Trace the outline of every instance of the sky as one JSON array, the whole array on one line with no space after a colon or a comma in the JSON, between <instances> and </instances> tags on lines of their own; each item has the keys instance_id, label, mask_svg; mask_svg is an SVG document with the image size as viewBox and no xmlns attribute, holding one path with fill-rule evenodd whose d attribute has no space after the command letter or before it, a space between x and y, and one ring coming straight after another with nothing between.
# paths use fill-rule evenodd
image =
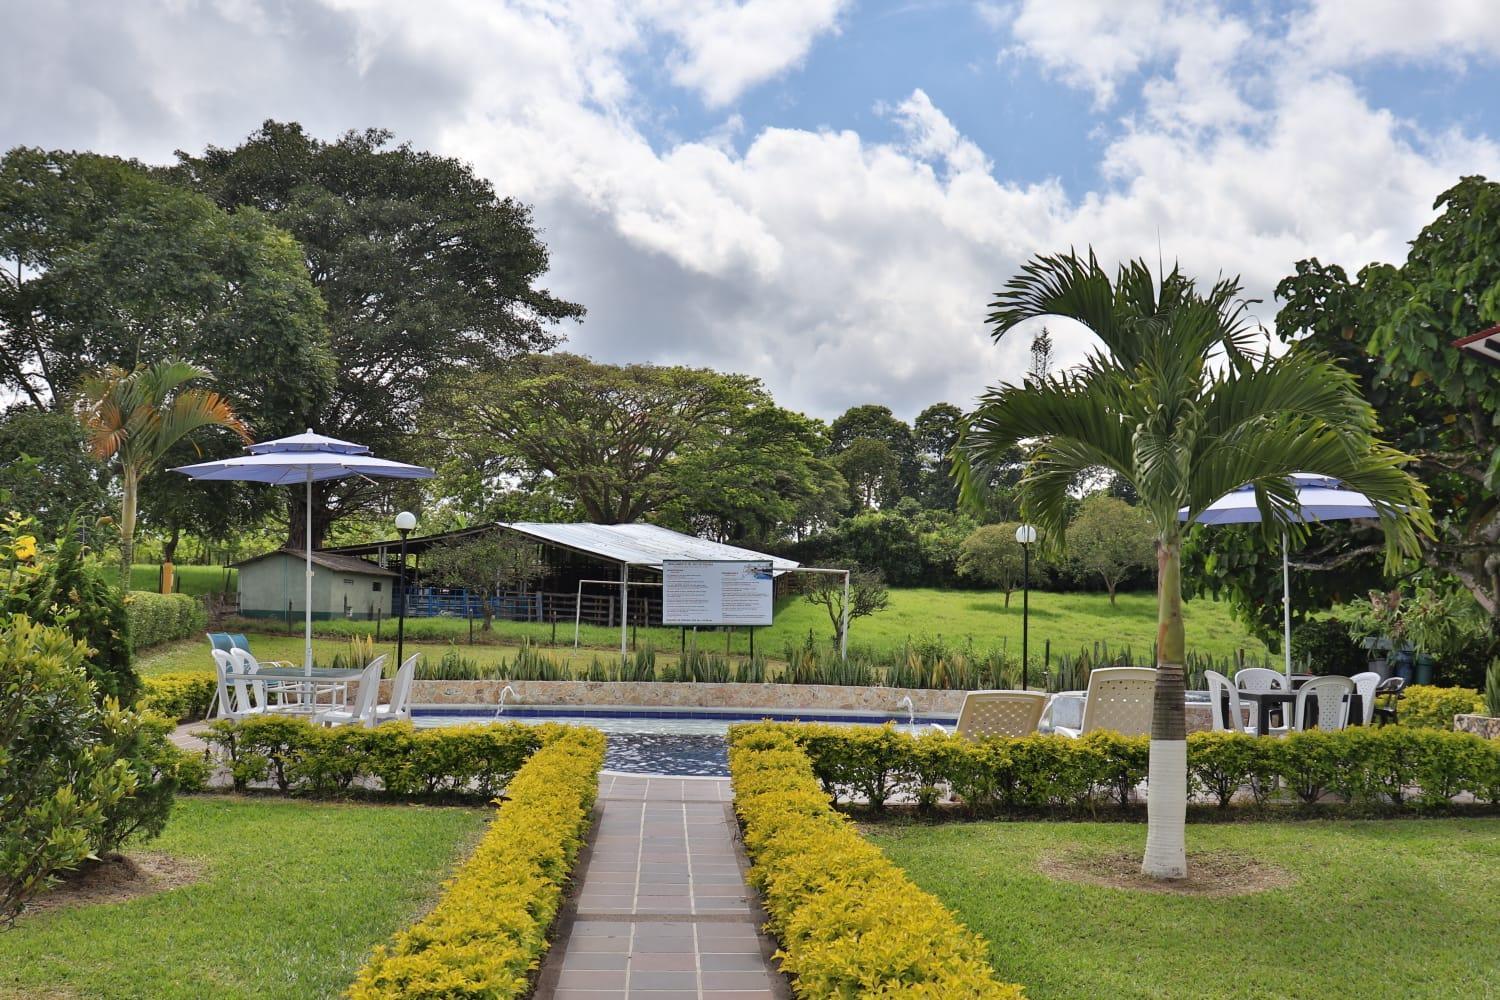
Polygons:
<instances>
[{"instance_id":1,"label":"sky","mask_svg":"<svg viewBox=\"0 0 1500 1000\"><path fill-rule=\"evenodd\" d=\"M235 145L267 119L296 120L324 138L371 126L469 163L501 192L527 202L552 256L547 288L588 308L584 322L564 327L568 348L604 361L691 364L760 376L780 403L827 419L858 403L882 402L906 419L936 400L967 407L986 386L1021 377L1031 331L993 339L985 306L1027 257L1091 246L1110 264L1131 257L1176 261L1204 280L1240 274L1258 320L1274 325L1274 284L1309 255L1350 268L1403 258L1406 243L1434 216L1432 201L1462 175L1500 173L1500 21L1490 0L1307 0L1294 4L1127 0L893 0L649 0L614 4L581 0L2 0L0 62L7 67L0 145L93 150L167 163L175 150ZM1076 362L1091 346L1087 330L1051 324L1060 363Z\"/></svg>"}]
</instances>

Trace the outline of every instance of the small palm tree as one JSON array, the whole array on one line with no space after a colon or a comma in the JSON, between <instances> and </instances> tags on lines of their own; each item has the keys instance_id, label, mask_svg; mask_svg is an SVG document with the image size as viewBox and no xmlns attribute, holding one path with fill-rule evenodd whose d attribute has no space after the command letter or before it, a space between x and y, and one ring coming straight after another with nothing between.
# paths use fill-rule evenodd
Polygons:
<instances>
[{"instance_id":1,"label":"small palm tree","mask_svg":"<svg viewBox=\"0 0 1500 1000\"><path fill-rule=\"evenodd\" d=\"M1205 294L1176 267L1158 282L1142 260L1123 265L1112 283L1091 251L1089 255L1039 256L1026 264L994 301L988 321L996 341L1022 320L1046 316L1070 317L1091 329L1104 346L1074 370L1001 385L985 394L955 449L955 472L966 500L975 501L1012 447L1023 445L1027 459L1019 486L1024 517L1038 526L1045 544L1059 550L1064 542L1070 492L1087 473L1108 469L1132 484L1153 527L1158 567L1158 667L1149 759L1148 835L1142 871L1161 878L1185 877L1186 752L1184 698L1185 639L1181 595L1182 508L1193 518L1212 502L1244 484L1253 484L1264 523L1298 534L1288 474L1303 471L1335 477L1370 497L1379 511L1391 560L1415 551L1419 532L1431 531L1425 490L1401 468L1408 458L1378 441L1375 413L1358 393L1354 379L1322 354L1296 349L1278 357L1251 354L1255 330L1246 319L1237 280L1221 279Z\"/></svg>"},{"instance_id":2,"label":"small palm tree","mask_svg":"<svg viewBox=\"0 0 1500 1000\"><path fill-rule=\"evenodd\" d=\"M114 365L83 379L79 400L79 416L93 455L103 461L116 460L122 475L121 522L121 586L128 589L134 552L133 536L135 527L139 484L171 447L201 427L227 427L249 442L248 426L236 416L230 404L216 392L184 386L189 382L207 377L210 373L188 362L164 360L128 372Z\"/></svg>"}]
</instances>

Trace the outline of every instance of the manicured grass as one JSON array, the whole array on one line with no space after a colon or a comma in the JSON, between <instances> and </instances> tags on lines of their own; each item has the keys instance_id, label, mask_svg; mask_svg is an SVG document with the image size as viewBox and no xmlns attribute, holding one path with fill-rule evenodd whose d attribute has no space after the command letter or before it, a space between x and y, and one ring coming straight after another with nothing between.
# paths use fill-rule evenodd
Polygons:
<instances>
[{"instance_id":1,"label":"manicured grass","mask_svg":"<svg viewBox=\"0 0 1500 1000\"><path fill-rule=\"evenodd\" d=\"M163 836L142 848L200 860L208 866L202 881L144 898L44 912L24 918L14 929L0 933L0 995L199 1000L203 998L302 998L340 996L372 947L423 912L436 899L442 878L470 847L494 813L486 809L321 804L206 797L180 800Z\"/></svg>"},{"instance_id":2,"label":"manicured grass","mask_svg":"<svg viewBox=\"0 0 1500 1000\"><path fill-rule=\"evenodd\" d=\"M890 590L890 606L881 613L851 623L850 647L887 651L901 648L905 643L938 638L954 649L971 642L981 652L1003 647L1019 655L1022 629L1021 594L1014 594L1009 609L995 592L911 588ZM1031 595L1030 636L1032 656L1040 660L1050 639L1052 654L1074 654L1106 642L1113 651L1129 646L1141 659L1149 658L1156 633L1156 601L1153 593L1122 593L1113 607L1105 594L1035 592ZM1253 658L1265 657L1267 648L1233 620L1226 605L1201 598L1184 605L1189 650L1225 658L1242 649ZM817 642L828 643L832 634L826 611L798 597L778 602L773 626L755 629L756 651L777 659L789 643L801 647L810 631ZM407 619L408 638L468 641L468 623L458 619ZM549 643L555 633L552 624L496 621L488 641ZM662 653L680 649L681 632L674 628L639 628L631 631L638 643L653 642ZM618 648L619 629L585 625L580 631L583 645L601 649ZM315 632L374 634L373 622L314 622ZM699 632L699 648L723 653L726 641L723 633ZM749 649L748 633L740 629L729 636L730 650L743 656ZM571 648L573 625L571 621L556 623L556 641ZM395 627L389 621L381 625L382 637L389 637ZM475 635L483 638L476 622Z\"/></svg>"},{"instance_id":3,"label":"manicured grass","mask_svg":"<svg viewBox=\"0 0 1500 1000\"><path fill-rule=\"evenodd\" d=\"M227 592L233 593L237 585L237 569L228 570L228 581L226 586L226 570L220 566L176 564L175 574L179 582L174 585L174 590L185 594L198 595ZM137 563L132 566L130 589L135 590L158 591L160 580L160 566L154 563L148 564ZM117 581L119 574L115 565L111 564L105 568L106 577L112 582Z\"/></svg>"},{"instance_id":4,"label":"manicured grass","mask_svg":"<svg viewBox=\"0 0 1500 1000\"><path fill-rule=\"evenodd\" d=\"M1500 819L1426 821L1255 823L1191 826L1189 850L1228 850L1282 867L1295 875L1295 884L1240 897L1186 898L1055 881L1036 869L1043 853L1081 849L1139 851L1145 836L1139 824L981 823L934 826L882 824L869 835L924 888L934 893L991 942L993 962L1003 978L1023 984L1029 998L1372 997L1477 997L1494 995L1500 971L1495 931L1500 925Z\"/></svg>"}]
</instances>

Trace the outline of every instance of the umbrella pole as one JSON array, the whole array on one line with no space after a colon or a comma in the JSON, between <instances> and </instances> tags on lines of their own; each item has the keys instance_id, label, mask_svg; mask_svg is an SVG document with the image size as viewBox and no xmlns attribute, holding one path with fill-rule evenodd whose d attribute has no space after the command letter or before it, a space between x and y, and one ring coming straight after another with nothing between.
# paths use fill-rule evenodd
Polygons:
<instances>
[{"instance_id":1,"label":"umbrella pole","mask_svg":"<svg viewBox=\"0 0 1500 1000\"><path fill-rule=\"evenodd\" d=\"M1283 590L1284 646L1286 682L1288 692L1292 689L1292 674L1293 670L1291 644L1291 626L1289 572L1288 537L1284 530L1283 535Z\"/></svg>"},{"instance_id":2,"label":"umbrella pole","mask_svg":"<svg viewBox=\"0 0 1500 1000\"><path fill-rule=\"evenodd\" d=\"M304 667L306 675L310 676L313 661L312 646L312 614L311 605L313 572L311 555L312 545L313 469L309 465L306 475L305 559L306 561L304 605L305 630Z\"/></svg>"}]
</instances>

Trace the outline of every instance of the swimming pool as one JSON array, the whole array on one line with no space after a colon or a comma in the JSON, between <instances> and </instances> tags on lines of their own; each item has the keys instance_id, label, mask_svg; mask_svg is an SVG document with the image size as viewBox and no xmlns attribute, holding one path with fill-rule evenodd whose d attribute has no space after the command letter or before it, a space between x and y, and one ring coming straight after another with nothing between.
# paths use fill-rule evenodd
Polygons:
<instances>
[{"instance_id":1,"label":"swimming pool","mask_svg":"<svg viewBox=\"0 0 1500 1000\"><path fill-rule=\"evenodd\" d=\"M848 725L879 725L894 721L901 729L912 723L919 731L936 724L951 730L956 720L949 716L915 716L845 712L800 712L784 710L633 708L585 708L573 706L509 706L498 717L493 707L415 706L412 720L417 727L440 727L490 721L533 723L551 722L594 727L607 736L606 770L620 773L677 776L728 777L726 734L732 724L765 720L819 722Z\"/></svg>"}]
</instances>

